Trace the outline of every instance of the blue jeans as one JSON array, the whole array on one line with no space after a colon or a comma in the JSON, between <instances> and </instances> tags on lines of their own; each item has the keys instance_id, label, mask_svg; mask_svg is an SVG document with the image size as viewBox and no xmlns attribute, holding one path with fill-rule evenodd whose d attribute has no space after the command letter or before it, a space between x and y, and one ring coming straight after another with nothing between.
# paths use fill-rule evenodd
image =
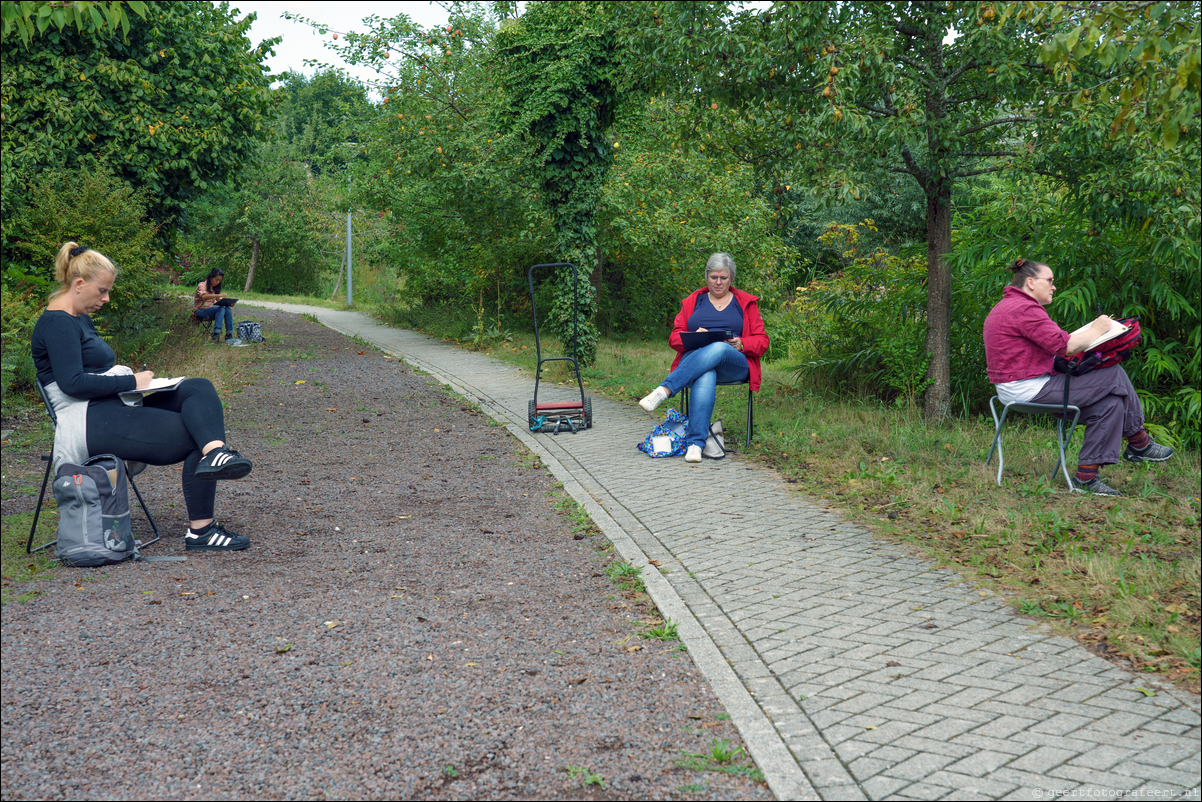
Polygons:
<instances>
[{"instance_id":1,"label":"blue jeans","mask_svg":"<svg viewBox=\"0 0 1202 802\"><path fill-rule=\"evenodd\" d=\"M739 382L749 379L749 369L746 357L732 346L722 341L685 353L677 366L661 384L674 395L686 387L690 388L688 417L689 423L685 444L704 447L715 402L717 382Z\"/></svg>"},{"instance_id":2,"label":"blue jeans","mask_svg":"<svg viewBox=\"0 0 1202 802\"><path fill-rule=\"evenodd\" d=\"M198 319L205 320L211 319L215 321L213 330L214 334L220 334L222 331L222 321L225 321L225 333L234 334L234 328L232 311L232 307L215 305L210 307L198 310L195 313Z\"/></svg>"}]
</instances>

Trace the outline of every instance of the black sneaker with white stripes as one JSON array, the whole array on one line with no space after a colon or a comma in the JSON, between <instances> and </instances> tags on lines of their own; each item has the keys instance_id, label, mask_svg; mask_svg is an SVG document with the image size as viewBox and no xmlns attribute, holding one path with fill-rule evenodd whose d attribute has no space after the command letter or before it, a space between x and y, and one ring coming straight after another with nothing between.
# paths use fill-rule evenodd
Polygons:
<instances>
[{"instance_id":1,"label":"black sneaker with white stripes","mask_svg":"<svg viewBox=\"0 0 1202 802\"><path fill-rule=\"evenodd\" d=\"M251 472L253 466L251 461L226 445L223 445L212 450L202 458L196 470L195 475L197 479L208 480L233 480L243 478Z\"/></svg>"},{"instance_id":2,"label":"black sneaker with white stripes","mask_svg":"<svg viewBox=\"0 0 1202 802\"><path fill-rule=\"evenodd\" d=\"M215 522L195 533L190 527L185 536L186 551L233 551L247 549L250 544L249 538L238 535L226 529L221 525Z\"/></svg>"}]
</instances>

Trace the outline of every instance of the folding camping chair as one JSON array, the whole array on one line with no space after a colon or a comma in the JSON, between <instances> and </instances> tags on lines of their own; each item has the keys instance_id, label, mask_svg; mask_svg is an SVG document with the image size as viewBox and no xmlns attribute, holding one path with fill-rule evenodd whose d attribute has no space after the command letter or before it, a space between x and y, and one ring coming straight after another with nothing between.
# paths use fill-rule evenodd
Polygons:
<instances>
[{"instance_id":1,"label":"folding camping chair","mask_svg":"<svg viewBox=\"0 0 1202 802\"><path fill-rule=\"evenodd\" d=\"M745 450L749 449L754 429L753 394L749 379L731 382L717 382L717 386L729 386L746 385L748 390L745 444ZM687 417L689 413L689 388L685 387L681 391L680 411Z\"/></svg>"},{"instance_id":2,"label":"folding camping chair","mask_svg":"<svg viewBox=\"0 0 1202 802\"><path fill-rule=\"evenodd\" d=\"M1062 471L1070 492L1074 491L1074 485L1068 469L1066 458L1066 447L1069 443L1080 416L1080 408L1072 405L1019 402L1004 405L999 417L995 404L1000 402L1000 398L996 395L990 399L990 407L995 423L995 435L991 449L985 463L989 465L995 449L999 457L999 466L997 476L997 484L1001 487L1001 479L1004 466L1004 458L1002 450L1002 432L1008 412L1012 411L1030 414L1038 414L1061 415L1057 422L1058 461L1052 472L1058 469ZM1072 413L1072 420L1069 424L1066 419L1068 413Z\"/></svg>"}]
</instances>

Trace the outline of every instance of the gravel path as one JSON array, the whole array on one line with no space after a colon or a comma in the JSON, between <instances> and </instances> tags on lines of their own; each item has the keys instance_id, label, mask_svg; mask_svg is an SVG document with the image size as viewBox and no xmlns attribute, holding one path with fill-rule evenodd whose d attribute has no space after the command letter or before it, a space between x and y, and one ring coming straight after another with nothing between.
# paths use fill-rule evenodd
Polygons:
<instances>
[{"instance_id":1,"label":"gravel path","mask_svg":"<svg viewBox=\"0 0 1202 802\"><path fill-rule=\"evenodd\" d=\"M768 799L767 787L743 774L680 767L686 754L709 753L714 740L741 743L714 696L677 643L638 638L645 609L603 574L610 555L601 537L578 534L554 509L555 481L499 427L420 373L296 315L257 312L272 340L257 349L254 378L226 395L231 442L256 462L250 478L219 487L217 516L232 529L253 538L252 549L240 554L189 554L186 562L133 563L105 569L60 569L39 584L37 599L3 607L1 798L195 799L226 798L616 799ZM167 536L147 553L182 555L183 507L175 468L151 468L138 481ZM4 515L32 508L24 484L20 493L4 488ZM582 785L590 773L606 785Z\"/></svg>"}]
</instances>

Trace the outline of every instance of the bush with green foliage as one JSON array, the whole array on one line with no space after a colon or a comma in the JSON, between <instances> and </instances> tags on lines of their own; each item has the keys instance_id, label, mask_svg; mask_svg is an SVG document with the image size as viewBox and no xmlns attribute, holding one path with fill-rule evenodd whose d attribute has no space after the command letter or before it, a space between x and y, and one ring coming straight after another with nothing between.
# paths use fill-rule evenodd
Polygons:
<instances>
[{"instance_id":1,"label":"bush with green foliage","mask_svg":"<svg viewBox=\"0 0 1202 802\"><path fill-rule=\"evenodd\" d=\"M148 189L148 212L157 222L170 224L179 214L182 203L235 175L269 133L263 122L270 108L270 74L262 62L278 38L252 45L246 34L255 16L238 21L228 3L139 2L136 16L120 13L122 29L112 24L119 9L107 8L108 23L92 3L91 20L61 27L46 24L56 15L64 15L70 3L19 4L23 9L36 4L38 24L4 40L0 78L2 148L13 160L4 166L35 171L53 167L91 171L106 162L130 186ZM5 30L10 27L17 3L5 3Z\"/></svg>"},{"instance_id":2,"label":"bush with green foliage","mask_svg":"<svg viewBox=\"0 0 1202 802\"><path fill-rule=\"evenodd\" d=\"M8 399L10 392L31 388L36 374L31 355L30 344L33 327L44 306L44 290L36 285L26 285L20 292L12 292L5 283L0 289L0 398Z\"/></svg>"},{"instance_id":3,"label":"bush with green foliage","mask_svg":"<svg viewBox=\"0 0 1202 802\"><path fill-rule=\"evenodd\" d=\"M769 318L769 334L780 341L801 377L842 391L888 399L902 399L912 405L926 387L925 316L925 267L920 259L902 259L882 249L866 250L859 244L866 233L870 238L877 233L871 219L857 225L831 223L820 237L823 246L837 251L844 269L799 288L794 299Z\"/></svg>"},{"instance_id":4,"label":"bush with green foliage","mask_svg":"<svg viewBox=\"0 0 1202 802\"><path fill-rule=\"evenodd\" d=\"M152 296L156 279L154 267L162 257L155 240L159 227L147 219L148 189L135 190L103 167L89 170L54 168L35 174L25 173L22 177L24 201L10 220L10 246L23 262L20 272L45 282L53 282L55 260L62 243L73 241L103 253L119 268L120 280L114 287L111 304L104 310L107 315L132 314Z\"/></svg>"}]
</instances>

